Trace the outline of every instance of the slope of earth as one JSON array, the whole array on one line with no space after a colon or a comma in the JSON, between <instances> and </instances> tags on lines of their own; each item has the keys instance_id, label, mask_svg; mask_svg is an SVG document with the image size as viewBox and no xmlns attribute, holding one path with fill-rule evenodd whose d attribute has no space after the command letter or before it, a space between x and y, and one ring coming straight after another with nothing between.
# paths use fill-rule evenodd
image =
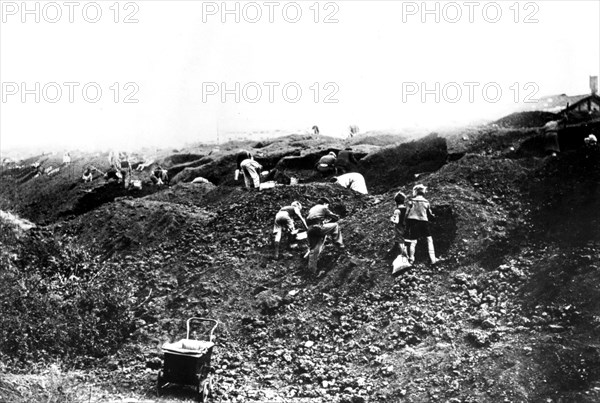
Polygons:
<instances>
[{"instance_id":1,"label":"slope of earth","mask_svg":"<svg viewBox=\"0 0 600 403\"><path fill-rule=\"evenodd\" d=\"M448 159L447 141L436 134L431 134L421 139L397 145L385 147L362 158L359 162L359 171L363 174L371 192L382 193L390 189L410 182L420 175L436 171L446 163Z\"/></svg>"},{"instance_id":2,"label":"slope of earth","mask_svg":"<svg viewBox=\"0 0 600 403\"><path fill-rule=\"evenodd\" d=\"M209 187L181 184L142 198L119 200L39 233L50 256L49 269L69 266L74 258L61 256L49 239L75 243L85 251L101 246L109 249L76 279L53 283L53 295L74 280L80 288L102 276L105 293L127 290L116 307L126 313L114 327L114 345L95 358L72 354L65 367L86 368L96 379L83 381L96 386L135 392L137 398L155 401L178 401L192 396L172 387L158 400L152 389L161 361L160 344L183 337L185 319L194 315L220 319L215 356L216 401L305 402L395 402L598 401L600 366L597 341L598 313L598 154L581 151L563 154L554 159L506 155L494 147L502 142L490 132L492 153L478 152L486 148L485 139L461 159L443 164L417 179L427 185L436 218L431 222L437 252L446 258L439 266L428 266L422 248L412 269L394 280L386 251L391 245L392 196L398 189L408 193L414 181L392 182L376 196L363 196L330 184L316 183L277 187L261 192L249 192L236 187ZM302 249L286 251L280 260L273 260L271 244L273 217L280 207L298 199L307 208L322 196L330 197L334 211L339 212L347 250L342 252L327 245L319 263L319 276L307 274ZM2 256L14 269L26 263L18 257L22 250L12 249ZM2 349L3 358L12 368L32 368L14 358L15 352ZM145 242L113 243L121 233L139 237ZM51 363L59 354L37 352L39 358ZM19 323L29 323L28 310L21 314ZM28 251L38 247L38 241L30 241ZM36 337L39 327L32 327L30 339Z\"/></svg>"},{"instance_id":3,"label":"slope of earth","mask_svg":"<svg viewBox=\"0 0 600 403\"><path fill-rule=\"evenodd\" d=\"M14 169L3 169L0 178L2 189L0 196L0 208L12 211L37 223L48 224L64 218L82 214L121 197L130 197L139 198L161 190L150 181L151 167L139 172L134 169L130 178L142 180L142 190L129 189L122 185L118 186L114 181L108 182L102 178L103 172L109 168L107 153L89 153L77 152L72 154L72 163L68 166L62 165L62 156L55 154L37 156L21 161L22 168ZM178 150L155 150L151 152L131 154L133 168L149 157L153 162L152 168L159 164L168 171L173 184L181 182L190 182L197 177L203 177L217 185L238 186L233 178L236 154L241 149L249 150L266 170L272 170L283 157L309 155L308 160L312 161L332 150L337 151L346 147L346 143L342 140L325 136L289 135L262 141L231 141L218 146L194 145ZM81 176L87 166L95 166L99 170L94 172L94 181L90 183L82 183ZM59 171L51 175L36 176L36 169L29 165L38 162L42 169L58 168ZM364 155L380 148L375 145L361 145L354 148L358 153ZM314 162L306 169L313 175ZM269 180L278 179L270 176Z\"/></svg>"},{"instance_id":4,"label":"slope of earth","mask_svg":"<svg viewBox=\"0 0 600 403\"><path fill-rule=\"evenodd\" d=\"M207 238L203 243L197 233L182 234L182 246L172 245L172 253L181 264L195 254L207 261L194 270L181 266L182 288L190 290L168 304L172 310L171 327L162 325L172 339L182 318L196 313L219 317L226 327L220 359L226 367L219 371L220 396L241 401L299 397L328 401L348 401L378 397L382 401L442 401L456 399L463 401L533 400L552 388L545 379L560 381L540 354L554 339L563 322L553 318L538 322L534 313L528 311L529 304L521 304L518 292L535 270L532 265L541 255L531 242L501 247L513 235L529 224L513 220L509 212L527 216L528 206L520 200L520 186L531 171L542 168L522 166L518 162L473 156L428 177L439 220L435 229L440 235L440 249L449 260L438 270L421 265L395 283L390 277L384 253L391 205L388 198L358 197L326 184L277 189L263 194L217 190L208 193L198 202L219 211L218 218L205 227ZM321 260L322 277L315 282L304 274L302 261L292 255L279 262L270 261L268 241L272 217L278 206L292 199L308 202L323 194L333 198L335 209L346 216L342 222L350 252L346 256L327 250ZM576 361L560 358L563 369L578 374ZM201 273L202 283L194 285L192 273ZM194 243L195 247L187 253L180 247ZM446 184L447 178L458 178L458 184ZM593 354L584 368L594 367Z\"/></svg>"},{"instance_id":5,"label":"slope of earth","mask_svg":"<svg viewBox=\"0 0 600 403\"><path fill-rule=\"evenodd\" d=\"M440 136L447 140L448 151L452 159L457 159L466 153L478 154L497 157L518 158L537 156L543 156L543 145L539 128L518 129L498 128L491 126L482 126L478 127L470 127L464 130L449 132Z\"/></svg>"},{"instance_id":6,"label":"slope of earth","mask_svg":"<svg viewBox=\"0 0 600 403\"><path fill-rule=\"evenodd\" d=\"M384 132L367 132L356 135L351 138L347 139L347 144L352 147L360 145L364 145L387 146L401 143L405 142L409 139L409 135L399 134L392 134Z\"/></svg>"},{"instance_id":7,"label":"slope of earth","mask_svg":"<svg viewBox=\"0 0 600 403\"><path fill-rule=\"evenodd\" d=\"M79 216L63 224L57 224L56 227L69 236L76 236L79 241L87 245L95 251L110 255L124 251L130 253L141 247L148 248L160 245L166 239L177 238L183 226L191 221L201 226L214 219L214 214L202 208L146 199L121 198L112 203L104 205L93 211Z\"/></svg>"},{"instance_id":8,"label":"slope of earth","mask_svg":"<svg viewBox=\"0 0 600 403\"><path fill-rule=\"evenodd\" d=\"M548 121L560 119L560 115L554 113L541 111L528 111L524 112L519 112L511 114L496 121L493 123L500 127L517 128L526 128L543 127Z\"/></svg>"},{"instance_id":9,"label":"slope of earth","mask_svg":"<svg viewBox=\"0 0 600 403\"><path fill-rule=\"evenodd\" d=\"M27 166L20 169L5 170L0 177L2 188L0 203L7 209L11 209L20 215L38 223L45 224L54 222L65 215L74 214L80 214L119 197L130 195L140 197L157 190L154 186L145 186L142 191L130 192L121 183L118 187L114 181L108 182L102 178L102 173L95 171L93 183L84 183L80 180L85 167L92 165L101 171L109 169L105 154L73 154L71 166L65 166L55 157L52 161L43 156L41 166L59 168L58 172L52 175L41 175L36 177L34 168ZM135 172L134 177L149 182L149 172L140 173Z\"/></svg>"}]
</instances>

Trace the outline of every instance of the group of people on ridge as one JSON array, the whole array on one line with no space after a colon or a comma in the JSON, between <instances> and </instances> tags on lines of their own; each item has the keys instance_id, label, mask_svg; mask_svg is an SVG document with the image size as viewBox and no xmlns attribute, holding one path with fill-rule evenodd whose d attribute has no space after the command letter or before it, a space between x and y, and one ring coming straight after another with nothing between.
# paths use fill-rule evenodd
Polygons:
<instances>
[{"instance_id":1,"label":"group of people on ridge","mask_svg":"<svg viewBox=\"0 0 600 403\"><path fill-rule=\"evenodd\" d=\"M86 166L81 177L82 182L87 183L91 183L94 179L94 171L98 172L107 181L113 180L117 183L122 183L127 187L127 178L129 178L129 188L136 188L136 182L139 182L138 186L141 188L141 180L135 180L132 167L136 164L130 161L130 157L127 153L116 151L109 151L108 158L109 167L106 172L102 172L97 168L91 165ZM154 185L160 186L168 183L169 179L168 170L164 168L159 164L152 171L150 175L150 179ZM154 163L154 159L145 158L143 162L138 164L134 171L140 172Z\"/></svg>"}]
</instances>

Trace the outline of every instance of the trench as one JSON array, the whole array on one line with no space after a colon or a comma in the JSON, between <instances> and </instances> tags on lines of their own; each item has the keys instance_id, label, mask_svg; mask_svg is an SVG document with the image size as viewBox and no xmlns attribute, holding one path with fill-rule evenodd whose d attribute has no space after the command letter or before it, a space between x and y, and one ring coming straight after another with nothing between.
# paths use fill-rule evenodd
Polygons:
<instances>
[{"instance_id":1,"label":"trench","mask_svg":"<svg viewBox=\"0 0 600 403\"><path fill-rule=\"evenodd\" d=\"M143 185L141 190L131 190L125 189L123 185L115 182L109 182L101 186L95 188L90 192L78 199L73 208L65 211L59 214L59 217L77 216L88 212L97 208L106 203L109 203L120 197L140 198L155 193L162 188L147 184Z\"/></svg>"}]
</instances>

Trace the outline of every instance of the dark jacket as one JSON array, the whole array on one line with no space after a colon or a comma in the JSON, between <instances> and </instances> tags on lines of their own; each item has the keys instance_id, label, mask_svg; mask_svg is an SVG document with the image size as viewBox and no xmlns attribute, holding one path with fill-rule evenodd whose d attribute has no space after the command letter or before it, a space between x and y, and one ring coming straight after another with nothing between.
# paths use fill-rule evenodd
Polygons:
<instances>
[{"instance_id":1,"label":"dark jacket","mask_svg":"<svg viewBox=\"0 0 600 403\"><path fill-rule=\"evenodd\" d=\"M306 221L308 226L317 225L322 225L324 220L327 219L331 221L338 221L339 217L328 209L325 205L317 204L309 210L308 216Z\"/></svg>"},{"instance_id":2,"label":"dark jacket","mask_svg":"<svg viewBox=\"0 0 600 403\"><path fill-rule=\"evenodd\" d=\"M252 157L252 156L250 153L250 152L243 150L244 151L240 151L237 155L236 160L237 169L240 170L241 170L241 164L244 160L253 158Z\"/></svg>"},{"instance_id":3,"label":"dark jacket","mask_svg":"<svg viewBox=\"0 0 600 403\"><path fill-rule=\"evenodd\" d=\"M343 150L338 153L336 164L336 165L349 168L352 167L356 166L358 163L352 151L348 150Z\"/></svg>"}]
</instances>

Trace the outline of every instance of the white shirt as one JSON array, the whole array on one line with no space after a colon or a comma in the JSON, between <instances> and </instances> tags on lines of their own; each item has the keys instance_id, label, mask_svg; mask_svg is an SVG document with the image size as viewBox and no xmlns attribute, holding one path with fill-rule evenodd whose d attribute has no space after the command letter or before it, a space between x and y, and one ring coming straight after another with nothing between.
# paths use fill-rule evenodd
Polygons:
<instances>
[{"instance_id":1,"label":"white shirt","mask_svg":"<svg viewBox=\"0 0 600 403\"><path fill-rule=\"evenodd\" d=\"M352 190L362 194L368 194L368 192L365 181L364 177L359 173L347 173L337 177L337 183L344 187Z\"/></svg>"}]
</instances>

